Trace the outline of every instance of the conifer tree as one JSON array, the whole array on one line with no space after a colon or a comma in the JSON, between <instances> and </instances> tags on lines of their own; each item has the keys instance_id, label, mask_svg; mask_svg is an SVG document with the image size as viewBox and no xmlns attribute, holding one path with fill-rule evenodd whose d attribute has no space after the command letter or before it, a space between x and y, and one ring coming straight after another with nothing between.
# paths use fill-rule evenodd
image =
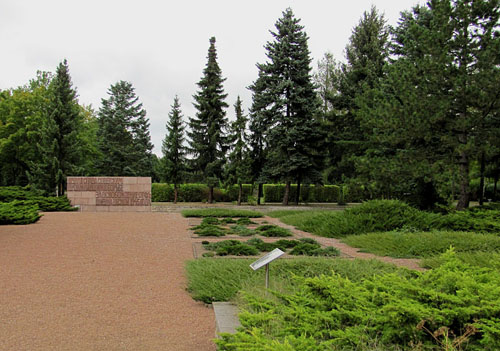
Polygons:
<instances>
[{"instance_id":1,"label":"conifer tree","mask_svg":"<svg viewBox=\"0 0 500 351\"><path fill-rule=\"evenodd\" d=\"M81 135L83 123L82 115L78 104L76 91L72 86L68 65L65 59L57 68L56 73L50 85L51 95L49 105L49 114L41 126L41 137L39 145L41 157L40 162L34 165L31 177L31 182L50 193L54 192L58 195L63 195L65 191L65 184L67 175L80 173L82 160L82 144Z\"/></svg>"},{"instance_id":2,"label":"conifer tree","mask_svg":"<svg viewBox=\"0 0 500 351\"><path fill-rule=\"evenodd\" d=\"M271 33L275 40L266 44L267 55L270 61L259 65L259 78L250 88L254 94L254 101L252 109L255 122L260 123L265 130L263 134L268 144L264 174L271 179L282 180L286 182L283 204L287 205L289 200L290 186L292 180L296 180L298 184L306 177L311 181L319 181L323 163L322 149L324 137L317 119L318 115L319 102L312 81L310 65L311 61L307 43L307 36L290 8L283 12L283 16L275 23L276 31Z\"/></svg>"},{"instance_id":3,"label":"conifer tree","mask_svg":"<svg viewBox=\"0 0 500 351\"><path fill-rule=\"evenodd\" d=\"M173 183L174 187L174 204L177 203L178 195L178 186L183 180L184 173L186 169L186 148L184 145L184 125L178 97L176 96L169 115L169 119L166 125L167 133L163 142L162 147L165 176L167 182Z\"/></svg>"},{"instance_id":4,"label":"conifer tree","mask_svg":"<svg viewBox=\"0 0 500 351\"><path fill-rule=\"evenodd\" d=\"M232 145L232 150L229 156L229 161L227 170L226 179L230 184L238 184L239 190L237 204L241 205L242 198L243 182L248 181L250 177L250 166L248 156L248 151L246 142L248 138L246 134L246 126L248 119L243 113L242 108L242 103L240 98L238 95L234 108L235 108L236 120L231 123L230 134Z\"/></svg>"},{"instance_id":5,"label":"conifer tree","mask_svg":"<svg viewBox=\"0 0 500 351\"><path fill-rule=\"evenodd\" d=\"M188 132L190 146L189 151L193 156L193 163L194 169L202 174L209 187L209 203L213 203L213 189L222 176L222 172L228 147L228 140L226 134L228 124L225 111L228 106L224 100L228 95L224 93L223 86L224 78L222 78L222 73L217 61L217 54L215 46L216 39L213 36L210 40L210 45L208 53L208 61L203 73L201 80L197 83L199 90L194 96L195 101L194 105L197 110L196 117L189 119L190 132Z\"/></svg>"},{"instance_id":6,"label":"conifer tree","mask_svg":"<svg viewBox=\"0 0 500 351\"><path fill-rule=\"evenodd\" d=\"M99 171L101 175L114 176L150 176L152 172L151 152L152 148L149 133L149 123L144 109L137 96L131 83L124 81L119 81L108 89L109 99L102 99L102 104L98 115L99 129L97 135L100 150L103 156L99 163Z\"/></svg>"}]
</instances>

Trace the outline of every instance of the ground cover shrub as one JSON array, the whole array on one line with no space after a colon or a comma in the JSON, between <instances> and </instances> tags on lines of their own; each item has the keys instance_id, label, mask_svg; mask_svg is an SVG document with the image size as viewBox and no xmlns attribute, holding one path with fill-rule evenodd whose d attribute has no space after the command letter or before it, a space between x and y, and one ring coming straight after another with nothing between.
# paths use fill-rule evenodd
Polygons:
<instances>
[{"instance_id":1,"label":"ground cover shrub","mask_svg":"<svg viewBox=\"0 0 500 351\"><path fill-rule=\"evenodd\" d=\"M205 244L204 248L208 250L215 251L215 254L219 256L225 256L229 255L240 256L253 256L258 254L260 252L255 247L241 242L237 240L225 240L220 242Z\"/></svg>"},{"instance_id":2,"label":"ground cover shrub","mask_svg":"<svg viewBox=\"0 0 500 351\"><path fill-rule=\"evenodd\" d=\"M474 251L476 252L457 252L456 255L459 260L469 265L480 267L493 269L500 273L500 252ZM425 258L420 261L420 265L425 268L432 269L436 268L442 265L446 262L442 256L435 256L431 257Z\"/></svg>"},{"instance_id":3,"label":"ground cover shrub","mask_svg":"<svg viewBox=\"0 0 500 351\"><path fill-rule=\"evenodd\" d=\"M193 260L186 262L186 269L188 280L188 290L194 299L208 303L215 301L228 301L236 298L237 293L243 289L254 289L255 294L262 290L264 283L264 270L253 271L249 266L256 259L230 259L224 258L216 259L202 259ZM307 277L313 277L334 272L342 277L347 277L350 281L357 282L369 277L380 275L387 272L393 272L397 274L409 274L407 270L401 270L394 266L375 260L350 260L338 259L334 260L315 257L299 257L292 259L280 259L273 262L271 266L271 278L270 285L272 289L282 288L286 290L297 284L297 280L293 279L294 276Z\"/></svg>"},{"instance_id":4,"label":"ground cover shrub","mask_svg":"<svg viewBox=\"0 0 500 351\"><path fill-rule=\"evenodd\" d=\"M248 288L242 293L245 311L239 314L242 327L235 335L224 334L222 339L216 341L220 350L270 350L268 345L273 345L273 350L358 350L360 346L376 342L381 349L420 350L441 349L441 343L456 341L461 349L473 351L486 350L492 351L500 348L500 276L490 269L474 267L460 262L452 251L443 255L444 264L435 269L424 272L410 272L406 274L384 273L373 276L367 276L358 281L340 274L328 274L307 278L296 276L296 283L287 291L275 291L267 295Z\"/></svg>"},{"instance_id":5,"label":"ground cover shrub","mask_svg":"<svg viewBox=\"0 0 500 351\"><path fill-rule=\"evenodd\" d=\"M241 217L236 220L236 223L240 225L256 225L257 223L253 221L252 221L247 217Z\"/></svg>"},{"instance_id":6,"label":"ground cover shrub","mask_svg":"<svg viewBox=\"0 0 500 351\"><path fill-rule=\"evenodd\" d=\"M233 220L235 219L229 217L225 217L220 220L221 223L225 224L229 224L240 223L236 220ZM246 217L245 219L247 219Z\"/></svg>"},{"instance_id":7,"label":"ground cover shrub","mask_svg":"<svg viewBox=\"0 0 500 351\"><path fill-rule=\"evenodd\" d=\"M305 212L309 212L309 210L274 210L276 211L271 211L267 213L267 216L275 218L282 218L286 216L294 215L299 214Z\"/></svg>"},{"instance_id":8,"label":"ground cover shrub","mask_svg":"<svg viewBox=\"0 0 500 351\"><path fill-rule=\"evenodd\" d=\"M43 196L42 192L31 189L30 187L9 186L7 187L0 187L0 203L11 202L17 200L25 201L26 204L36 204L40 211L48 212L55 211L73 211L78 210L72 206L66 196L55 197L49 196L51 197Z\"/></svg>"},{"instance_id":9,"label":"ground cover shrub","mask_svg":"<svg viewBox=\"0 0 500 351\"><path fill-rule=\"evenodd\" d=\"M208 208L206 209L194 209L184 210L181 212L184 217L230 217L232 218L237 217L241 217L256 218L263 217L262 213L255 211L234 209L214 208Z\"/></svg>"},{"instance_id":10,"label":"ground cover shrub","mask_svg":"<svg viewBox=\"0 0 500 351\"><path fill-rule=\"evenodd\" d=\"M302 230L319 235L329 237L343 237L350 235L377 232L384 232L403 229L407 230L424 231L437 230L470 231L486 233L500 233L500 210L492 209L477 209L466 211L458 211L446 214L434 213L418 210L398 200L373 200L342 211L306 211L288 215L276 212L282 222L292 225Z\"/></svg>"},{"instance_id":11,"label":"ground cover shrub","mask_svg":"<svg viewBox=\"0 0 500 351\"><path fill-rule=\"evenodd\" d=\"M257 234L258 233L254 230L250 229L243 225L239 225L239 224L230 227L230 233L239 235L240 236L252 236Z\"/></svg>"},{"instance_id":12,"label":"ground cover shrub","mask_svg":"<svg viewBox=\"0 0 500 351\"><path fill-rule=\"evenodd\" d=\"M256 231L258 231L260 235L268 237L286 237L291 236L293 235L290 230L275 225L271 225L267 224L266 225L262 225L256 228Z\"/></svg>"},{"instance_id":13,"label":"ground cover shrub","mask_svg":"<svg viewBox=\"0 0 500 351\"><path fill-rule=\"evenodd\" d=\"M196 230L193 232L199 236L212 236L219 237L224 236L227 234L227 230L216 225L210 224L206 224L204 225L200 225L196 227L192 228Z\"/></svg>"},{"instance_id":14,"label":"ground cover shrub","mask_svg":"<svg viewBox=\"0 0 500 351\"><path fill-rule=\"evenodd\" d=\"M412 232L408 233L393 231L394 232L374 233L348 236L343 239L344 242L351 246L359 248L365 252L370 252L382 256L386 256L406 258L426 258L442 254L452 246L456 252L477 252L475 251L489 252L500 251L500 237L492 234L482 234L467 232L437 231L425 232Z\"/></svg>"},{"instance_id":15,"label":"ground cover shrub","mask_svg":"<svg viewBox=\"0 0 500 351\"><path fill-rule=\"evenodd\" d=\"M0 225L17 224L28 224L36 222L41 216L39 213L39 208L37 204L30 201L23 201L15 200L10 202L0 203Z\"/></svg>"}]
</instances>

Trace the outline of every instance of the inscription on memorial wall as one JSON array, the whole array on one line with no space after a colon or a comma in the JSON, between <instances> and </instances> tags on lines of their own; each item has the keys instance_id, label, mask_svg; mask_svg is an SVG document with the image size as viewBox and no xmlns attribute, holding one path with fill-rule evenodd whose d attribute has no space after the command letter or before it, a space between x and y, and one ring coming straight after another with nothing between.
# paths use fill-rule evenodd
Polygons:
<instances>
[{"instance_id":1,"label":"inscription on memorial wall","mask_svg":"<svg viewBox=\"0 0 500 351\"><path fill-rule=\"evenodd\" d=\"M151 211L151 177L67 177L67 195L73 206L79 206L81 211Z\"/></svg>"}]
</instances>

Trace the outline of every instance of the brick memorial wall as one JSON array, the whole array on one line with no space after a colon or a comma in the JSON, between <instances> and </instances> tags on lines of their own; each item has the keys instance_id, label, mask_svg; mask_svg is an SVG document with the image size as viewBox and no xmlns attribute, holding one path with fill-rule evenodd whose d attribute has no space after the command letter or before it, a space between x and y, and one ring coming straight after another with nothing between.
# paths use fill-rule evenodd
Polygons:
<instances>
[{"instance_id":1,"label":"brick memorial wall","mask_svg":"<svg viewBox=\"0 0 500 351\"><path fill-rule=\"evenodd\" d=\"M151 177L67 177L67 196L73 206L79 206L80 211L91 212L117 211L138 212L144 212L151 211Z\"/></svg>"}]
</instances>

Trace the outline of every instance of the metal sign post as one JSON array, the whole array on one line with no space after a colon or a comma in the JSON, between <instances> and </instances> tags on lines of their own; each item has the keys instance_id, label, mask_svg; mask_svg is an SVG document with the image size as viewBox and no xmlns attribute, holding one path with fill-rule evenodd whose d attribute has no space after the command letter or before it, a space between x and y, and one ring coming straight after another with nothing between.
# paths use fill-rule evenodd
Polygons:
<instances>
[{"instance_id":1,"label":"metal sign post","mask_svg":"<svg viewBox=\"0 0 500 351\"><path fill-rule=\"evenodd\" d=\"M266 289L269 288L269 263L273 261L283 255L285 252L277 248L272 251L251 264L250 263L250 267L255 271L263 266L265 266L265 283Z\"/></svg>"}]
</instances>

